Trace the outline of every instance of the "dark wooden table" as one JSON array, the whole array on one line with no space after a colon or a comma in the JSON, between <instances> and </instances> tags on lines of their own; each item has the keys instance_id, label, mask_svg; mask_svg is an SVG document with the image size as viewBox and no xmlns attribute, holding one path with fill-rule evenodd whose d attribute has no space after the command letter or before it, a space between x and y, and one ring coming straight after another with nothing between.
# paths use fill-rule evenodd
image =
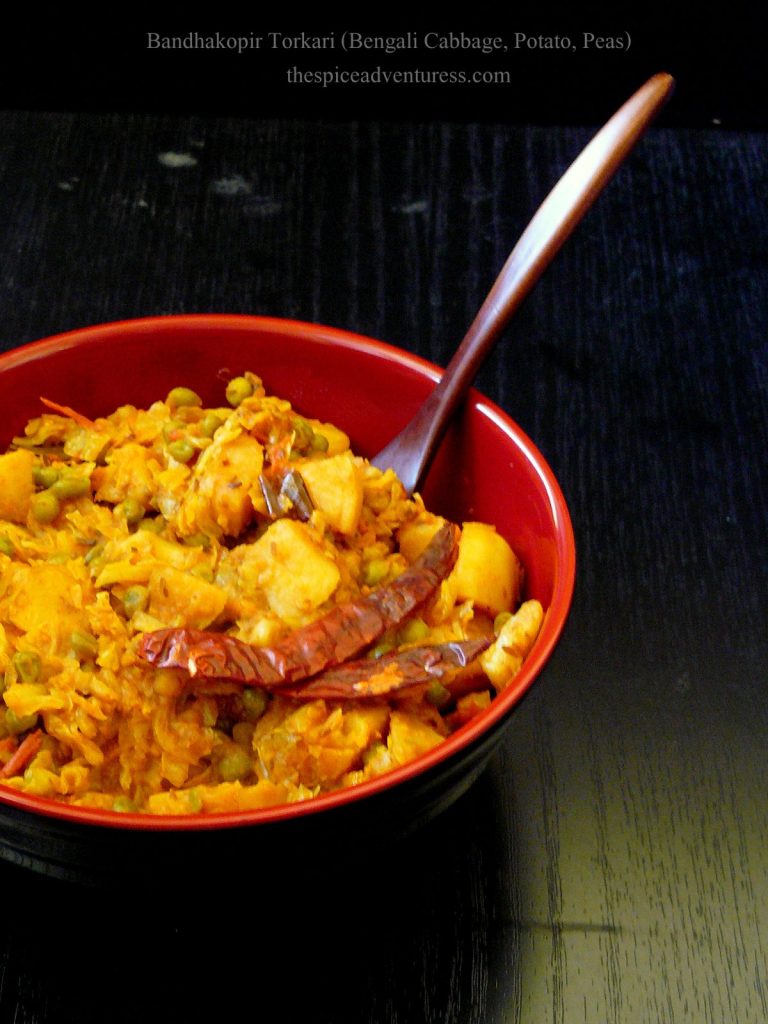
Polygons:
<instances>
[{"instance_id":1,"label":"dark wooden table","mask_svg":"<svg viewBox=\"0 0 768 1024\"><path fill-rule=\"evenodd\" d=\"M0 1022L238 1019L509 1024L516 1022L764 1022L768 1017L768 918L766 556L768 357L768 141L764 135L662 125L645 139L529 300L478 384L533 436L555 470L570 504L578 546L578 588L565 636L545 673L516 714L502 749L476 786L442 817L381 861L337 873L317 872L311 849L301 878L275 864L234 863L229 877L204 877L184 891L131 899L74 888L0 862ZM5 348L85 324L140 315L203 311L262 313L324 322L382 338L444 364L533 209L591 134L587 129L485 124L226 120L170 116L9 113L0 115L0 337Z\"/></svg>"}]
</instances>

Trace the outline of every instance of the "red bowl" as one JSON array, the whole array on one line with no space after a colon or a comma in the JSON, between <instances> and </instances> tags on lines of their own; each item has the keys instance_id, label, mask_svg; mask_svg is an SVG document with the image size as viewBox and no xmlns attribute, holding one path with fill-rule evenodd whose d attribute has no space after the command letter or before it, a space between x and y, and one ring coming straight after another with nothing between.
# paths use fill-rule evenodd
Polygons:
<instances>
[{"instance_id":1,"label":"red bowl","mask_svg":"<svg viewBox=\"0 0 768 1024\"><path fill-rule=\"evenodd\" d=\"M541 633L516 679L487 710L422 757L382 777L307 802L252 811L180 817L119 813L74 807L0 786L0 856L50 874L90 881L117 878L151 860L154 874L164 866L227 863L235 843L240 858L248 845L263 852L266 843L287 847L317 839L328 847L411 831L455 800L478 777L500 740L511 713L549 659L566 621L574 587L575 548L567 505L549 466L528 437L496 406L474 390L442 445L423 492L428 507L457 522L470 519L492 522L511 544L525 566L527 596L539 599L546 611ZM237 375L248 368L262 377L267 391L289 399L300 412L333 422L347 432L357 453L372 456L405 425L438 379L441 370L417 357L377 341L329 327L287 320L230 315L188 315L140 319L84 328L27 345L0 356L0 405L3 410L2 449L40 409L41 395L92 416L106 414L122 403L149 404L180 383L196 389L206 402L220 402L221 370Z\"/></svg>"}]
</instances>

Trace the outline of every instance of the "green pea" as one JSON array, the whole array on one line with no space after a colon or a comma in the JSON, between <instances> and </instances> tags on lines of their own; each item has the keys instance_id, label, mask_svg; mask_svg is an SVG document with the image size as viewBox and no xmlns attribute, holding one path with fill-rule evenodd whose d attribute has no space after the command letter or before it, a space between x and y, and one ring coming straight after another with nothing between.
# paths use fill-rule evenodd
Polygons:
<instances>
[{"instance_id":1,"label":"green pea","mask_svg":"<svg viewBox=\"0 0 768 1024\"><path fill-rule=\"evenodd\" d=\"M138 525L138 529L144 531L148 531L156 534L160 534L164 531L166 523L162 516L158 516L154 517L146 517L141 520Z\"/></svg>"},{"instance_id":2,"label":"green pea","mask_svg":"<svg viewBox=\"0 0 768 1024\"><path fill-rule=\"evenodd\" d=\"M428 625L420 618L415 618L406 623L400 633L401 642L406 643L417 643L427 638L429 631Z\"/></svg>"},{"instance_id":3,"label":"green pea","mask_svg":"<svg viewBox=\"0 0 768 1024\"><path fill-rule=\"evenodd\" d=\"M56 519L60 511L60 505L58 497L50 490L45 490L33 496L30 505L30 510L34 518L41 523L51 523Z\"/></svg>"},{"instance_id":4,"label":"green pea","mask_svg":"<svg viewBox=\"0 0 768 1024\"><path fill-rule=\"evenodd\" d=\"M165 402L172 408L176 408L184 406L202 406L202 400L198 394L190 388L180 386L172 389L168 394Z\"/></svg>"},{"instance_id":5,"label":"green pea","mask_svg":"<svg viewBox=\"0 0 768 1024\"><path fill-rule=\"evenodd\" d=\"M123 596L123 605L126 615L130 618L136 613L146 609L149 599L149 595L148 588L142 585L137 584L129 587L125 592Z\"/></svg>"},{"instance_id":6,"label":"green pea","mask_svg":"<svg viewBox=\"0 0 768 1024\"><path fill-rule=\"evenodd\" d=\"M188 463L194 455L196 450L193 444L184 438L171 442L168 446L168 452L177 462L184 463Z\"/></svg>"},{"instance_id":7,"label":"green pea","mask_svg":"<svg viewBox=\"0 0 768 1024\"><path fill-rule=\"evenodd\" d=\"M388 575L389 569L389 562L385 559L374 559L365 565L363 573L363 579L365 584L369 586L374 586L378 584Z\"/></svg>"},{"instance_id":8,"label":"green pea","mask_svg":"<svg viewBox=\"0 0 768 1024\"><path fill-rule=\"evenodd\" d=\"M0 535L0 553L4 554L9 557L13 557L15 553L15 547L8 537L4 535Z\"/></svg>"},{"instance_id":9,"label":"green pea","mask_svg":"<svg viewBox=\"0 0 768 1024\"><path fill-rule=\"evenodd\" d=\"M388 653L394 649L394 644L387 641L383 641L375 646L370 653L370 657L377 659Z\"/></svg>"},{"instance_id":10,"label":"green pea","mask_svg":"<svg viewBox=\"0 0 768 1024\"><path fill-rule=\"evenodd\" d=\"M33 651L19 651L13 655L12 662L18 677L22 682L27 683L37 682L40 676L42 667L40 657L38 653Z\"/></svg>"},{"instance_id":11,"label":"green pea","mask_svg":"<svg viewBox=\"0 0 768 1024\"><path fill-rule=\"evenodd\" d=\"M193 567L189 571L190 575L209 583L213 583L215 576L213 569L207 565L201 565Z\"/></svg>"},{"instance_id":12,"label":"green pea","mask_svg":"<svg viewBox=\"0 0 768 1024\"><path fill-rule=\"evenodd\" d=\"M137 524L143 519L145 510L142 504L136 498L128 497L115 506L115 513L124 517L128 525L133 525Z\"/></svg>"},{"instance_id":13,"label":"green pea","mask_svg":"<svg viewBox=\"0 0 768 1024\"><path fill-rule=\"evenodd\" d=\"M245 376L240 376L231 379L227 385L226 390L226 399L233 407L237 407L247 398L253 394L253 385Z\"/></svg>"},{"instance_id":14,"label":"green pea","mask_svg":"<svg viewBox=\"0 0 768 1024\"><path fill-rule=\"evenodd\" d=\"M77 657L84 660L93 660L98 654L98 641L92 634L80 631L73 631L70 636L70 643L73 650Z\"/></svg>"},{"instance_id":15,"label":"green pea","mask_svg":"<svg viewBox=\"0 0 768 1024\"><path fill-rule=\"evenodd\" d=\"M62 476L51 485L50 492L60 499L67 499L82 496L90 492L90 481L87 477L70 475L68 476Z\"/></svg>"},{"instance_id":16,"label":"green pea","mask_svg":"<svg viewBox=\"0 0 768 1024\"><path fill-rule=\"evenodd\" d=\"M240 747L233 745L229 752L219 761L218 768L219 774L222 779L230 782L243 779L252 771L252 760L248 753Z\"/></svg>"},{"instance_id":17,"label":"green pea","mask_svg":"<svg viewBox=\"0 0 768 1024\"><path fill-rule=\"evenodd\" d=\"M165 442L169 444L178 439L183 431L184 425L180 420L174 419L167 423L162 428L162 435Z\"/></svg>"},{"instance_id":18,"label":"green pea","mask_svg":"<svg viewBox=\"0 0 768 1024\"><path fill-rule=\"evenodd\" d=\"M23 716L18 716L10 707L5 710L4 722L9 734L16 735L34 728L37 723L38 717L36 714Z\"/></svg>"},{"instance_id":19,"label":"green pea","mask_svg":"<svg viewBox=\"0 0 768 1024\"><path fill-rule=\"evenodd\" d=\"M247 750L251 749L252 742L254 731L254 724L250 722L237 722L232 729L232 738L237 744Z\"/></svg>"},{"instance_id":20,"label":"green pea","mask_svg":"<svg viewBox=\"0 0 768 1024\"><path fill-rule=\"evenodd\" d=\"M444 685L437 681L433 681L429 686L425 694L426 700L437 708L441 708L447 705L451 699L451 693Z\"/></svg>"},{"instance_id":21,"label":"green pea","mask_svg":"<svg viewBox=\"0 0 768 1024\"><path fill-rule=\"evenodd\" d=\"M211 539L208 535L201 531L190 535L184 538L184 544L193 547L199 547L207 550L211 544Z\"/></svg>"},{"instance_id":22,"label":"green pea","mask_svg":"<svg viewBox=\"0 0 768 1024\"><path fill-rule=\"evenodd\" d=\"M36 486L43 488L48 488L59 479L60 471L53 467L37 465L33 467L33 479Z\"/></svg>"},{"instance_id":23,"label":"green pea","mask_svg":"<svg viewBox=\"0 0 768 1024\"><path fill-rule=\"evenodd\" d=\"M265 712L269 702L266 693L261 689L254 687L249 687L243 690L242 697L245 718L250 722L256 722Z\"/></svg>"},{"instance_id":24,"label":"green pea","mask_svg":"<svg viewBox=\"0 0 768 1024\"><path fill-rule=\"evenodd\" d=\"M215 412L207 412L201 421L199 428L201 435L208 438L212 438L218 428L222 425L223 421Z\"/></svg>"},{"instance_id":25,"label":"green pea","mask_svg":"<svg viewBox=\"0 0 768 1024\"><path fill-rule=\"evenodd\" d=\"M313 451L322 452L327 452L329 448L329 442L326 436L317 432L313 432L311 440L311 447Z\"/></svg>"},{"instance_id":26,"label":"green pea","mask_svg":"<svg viewBox=\"0 0 768 1024\"><path fill-rule=\"evenodd\" d=\"M295 417L293 421L293 425L296 437L295 436L296 445L305 450L311 447L313 432L312 428L308 422L302 417Z\"/></svg>"},{"instance_id":27,"label":"green pea","mask_svg":"<svg viewBox=\"0 0 768 1024\"><path fill-rule=\"evenodd\" d=\"M126 813L135 812L137 809L136 805L133 800L126 796L117 796L113 802L112 809L117 812Z\"/></svg>"}]
</instances>

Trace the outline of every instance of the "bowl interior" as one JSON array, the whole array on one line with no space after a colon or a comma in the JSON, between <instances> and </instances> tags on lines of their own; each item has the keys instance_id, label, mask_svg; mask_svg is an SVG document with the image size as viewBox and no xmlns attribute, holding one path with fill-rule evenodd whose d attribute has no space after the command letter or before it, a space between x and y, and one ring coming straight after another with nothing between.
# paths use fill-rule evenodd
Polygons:
<instances>
[{"instance_id":1,"label":"bowl interior","mask_svg":"<svg viewBox=\"0 0 768 1024\"><path fill-rule=\"evenodd\" d=\"M206 402L223 404L224 380L248 369L260 375L268 392L289 399L299 412L335 423L349 434L355 451L371 457L406 424L433 386L440 372L428 363L384 344L334 329L291 321L235 316L180 316L131 321L83 329L17 349L0 358L0 400L3 410L0 439L3 450L28 419L41 413L40 395L95 417L124 404L144 405L164 396L176 384L194 387ZM529 439L496 407L474 391L441 447L423 492L427 506L455 521L475 519L493 523L518 552L526 571L526 596L538 598L548 611L541 635L519 676L485 714L450 738L438 758L471 741L509 711L533 681L557 641L570 605L574 570L573 539L566 505L553 475ZM400 770L382 784L396 783Z\"/></svg>"}]
</instances>

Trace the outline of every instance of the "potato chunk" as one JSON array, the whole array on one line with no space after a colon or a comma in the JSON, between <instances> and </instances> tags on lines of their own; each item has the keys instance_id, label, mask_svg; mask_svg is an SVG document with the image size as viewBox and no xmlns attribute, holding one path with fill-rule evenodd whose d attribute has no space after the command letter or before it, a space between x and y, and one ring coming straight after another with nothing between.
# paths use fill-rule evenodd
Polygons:
<instances>
[{"instance_id":1,"label":"potato chunk","mask_svg":"<svg viewBox=\"0 0 768 1024\"><path fill-rule=\"evenodd\" d=\"M356 529L362 509L363 495L362 474L351 453L347 451L322 460L305 463L301 468L301 475L314 505L319 508L331 528L345 535L351 535Z\"/></svg>"},{"instance_id":2,"label":"potato chunk","mask_svg":"<svg viewBox=\"0 0 768 1024\"><path fill-rule=\"evenodd\" d=\"M31 451L20 449L0 456L0 519L8 520L20 524L25 522L29 510L30 500L35 490L32 472L35 458Z\"/></svg>"},{"instance_id":3,"label":"potato chunk","mask_svg":"<svg viewBox=\"0 0 768 1024\"><path fill-rule=\"evenodd\" d=\"M517 673L530 650L537 636L543 620L543 608L537 600L530 600L522 604L517 613L507 620L496 640L480 657L480 664L497 691L507 686Z\"/></svg>"},{"instance_id":4,"label":"potato chunk","mask_svg":"<svg viewBox=\"0 0 768 1024\"><path fill-rule=\"evenodd\" d=\"M405 764L441 743L445 738L428 724L415 715L402 711L393 711L390 720L390 729L387 742L387 746L395 764Z\"/></svg>"},{"instance_id":5,"label":"potato chunk","mask_svg":"<svg viewBox=\"0 0 768 1024\"><path fill-rule=\"evenodd\" d=\"M498 534L493 526L474 522L463 523L457 562L453 571L457 601L472 600L477 607L494 615L504 611L510 611L519 601L522 582L522 566L506 540Z\"/></svg>"},{"instance_id":6,"label":"potato chunk","mask_svg":"<svg viewBox=\"0 0 768 1024\"><path fill-rule=\"evenodd\" d=\"M345 710L339 707L331 709L322 700L303 704L291 712L272 729L254 736L254 748L271 781L299 783L308 786L331 786L355 765L360 763L363 753L373 741L382 737L389 717L389 709L385 706L356 707Z\"/></svg>"},{"instance_id":7,"label":"potato chunk","mask_svg":"<svg viewBox=\"0 0 768 1024\"><path fill-rule=\"evenodd\" d=\"M190 628L206 629L221 613L226 603L226 594L220 588L193 574L168 566L154 568L149 577L149 613L162 622L170 626L184 626Z\"/></svg>"},{"instance_id":8,"label":"potato chunk","mask_svg":"<svg viewBox=\"0 0 768 1024\"><path fill-rule=\"evenodd\" d=\"M105 501L116 504L128 498L136 499L145 509L149 508L156 486L156 478L162 467L151 451L141 445L134 443L125 443L124 445L111 451L106 460L107 465L96 470L93 477L97 490L95 495L96 501Z\"/></svg>"},{"instance_id":9,"label":"potato chunk","mask_svg":"<svg viewBox=\"0 0 768 1024\"><path fill-rule=\"evenodd\" d=\"M412 564L425 550L445 521L444 519L437 517L432 517L428 519L420 519L405 524L397 531L397 538L401 554Z\"/></svg>"},{"instance_id":10,"label":"potato chunk","mask_svg":"<svg viewBox=\"0 0 768 1024\"><path fill-rule=\"evenodd\" d=\"M194 468L192 482L181 503L176 522L177 531L184 536L200 531L237 537L252 518L254 507L261 501L258 479L263 467L263 449L260 443L248 434L240 434L230 437L224 432L220 437L218 433L210 447L202 454Z\"/></svg>"},{"instance_id":11,"label":"potato chunk","mask_svg":"<svg viewBox=\"0 0 768 1024\"><path fill-rule=\"evenodd\" d=\"M88 631L87 606L93 599L93 589L85 567L69 570L65 566L41 562L30 564L13 563L8 566L0 581L0 617L26 635L26 642L39 650L66 651L71 633Z\"/></svg>"},{"instance_id":12,"label":"potato chunk","mask_svg":"<svg viewBox=\"0 0 768 1024\"><path fill-rule=\"evenodd\" d=\"M287 519L281 519L274 522L262 537L252 545L241 563L239 576L244 592L261 589L266 596L270 607L279 617L290 624L301 620L325 602L334 592L340 581L340 572L333 558L325 551L319 538L305 523Z\"/></svg>"}]
</instances>

